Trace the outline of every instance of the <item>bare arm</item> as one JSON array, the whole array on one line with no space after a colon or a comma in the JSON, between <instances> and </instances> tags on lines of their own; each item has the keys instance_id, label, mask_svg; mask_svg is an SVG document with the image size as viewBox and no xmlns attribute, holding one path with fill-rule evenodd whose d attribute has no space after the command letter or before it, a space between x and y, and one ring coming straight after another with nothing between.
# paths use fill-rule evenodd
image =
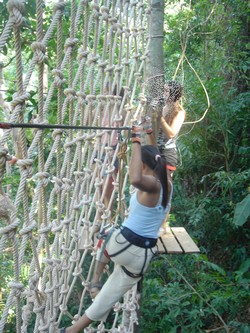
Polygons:
<instances>
[{"instance_id":1,"label":"bare arm","mask_svg":"<svg viewBox=\"0 0 250 333\"><path fill-rule=\"evenodd\" d=\"M179 132L181 128L185 118L185 114L186 114L184 110L180 110L177 114L173 120L172 124L170 125L166 122L165 118L162 116L160 120L161 127L163 131L168 138L172 138L176 136Z\"/></svg>"},{"instance_id":2,"label":"bare arm","mask_svg":"<svg viewBox=\"0 0 250 333\"><path fill-rule=\"evenodd\" d=\"M157 143L154 136L153 132L152 132L148 134L147 133L148 143L148 144L156 146L157 144Z\"/></svg>"},{"instance_id":3,"label":"bare arm","mask_svg":"<svg viewBox=\"0 0 250 333\"><path fill-rule=\"evenodd\" d=\"M145 174L143 171L143 166L145 169L141 160L141 145L137 142L132 144L132 154L129 169L129 177L131 185L144 192L152 193L156 193L159 192L159 187L160 187L159 183L153 174Z\"/></svg>"}]
</instances>

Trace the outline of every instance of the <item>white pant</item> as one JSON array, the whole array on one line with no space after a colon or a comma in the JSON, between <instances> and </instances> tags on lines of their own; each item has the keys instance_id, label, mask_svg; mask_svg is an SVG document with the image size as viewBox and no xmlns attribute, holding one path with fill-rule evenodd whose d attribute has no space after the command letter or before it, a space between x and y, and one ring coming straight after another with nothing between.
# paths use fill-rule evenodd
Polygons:
<instances>
[{"instance_id":1,"label":"white pant","mask_svg":"<svg viewBox=\"0 0 250 333\"><path fill-rule=\"evenodd\" d=\"M136 274L145 273L148 267L154 253L153 249L146 249L133 245L131 246L119 254L110 259L116 263L113 273L111 274L92 304L86 311L86 315L93 321L105 321L114 304L130 289L141 279L141 277L133 278L126 274L123 270L121 266L123 266L130 272ZM114 231L106 245L106 249L109 255L111 255L126 247L129 243L123 236L120 229ZM98 260L107 262L104 258L104 256L99 254Z\"/></svg>"}]
</instances>

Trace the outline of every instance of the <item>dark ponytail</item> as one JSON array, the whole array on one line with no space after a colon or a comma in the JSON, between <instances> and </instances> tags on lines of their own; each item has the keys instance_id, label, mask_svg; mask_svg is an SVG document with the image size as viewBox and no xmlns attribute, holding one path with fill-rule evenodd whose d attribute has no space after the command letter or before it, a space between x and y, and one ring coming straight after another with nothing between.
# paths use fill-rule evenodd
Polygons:
<instances>
[{"instance_id":1,"label":"dark ponytail","mask_svg":"<svg viewBox=\"0 0 250 333\"><path fill-rule=\"evenodd\" d=\"M168 171L166 167L166 162L165 158L161 155L157 147L156 146L148 145L144 145L141 147L142 155L142 162L146 164L152 171L153 169L161 183L163 191L162 199L162 203L161 204L165 209L170 199L171 186L170 177Z\"/></svg>"}]
</instances>

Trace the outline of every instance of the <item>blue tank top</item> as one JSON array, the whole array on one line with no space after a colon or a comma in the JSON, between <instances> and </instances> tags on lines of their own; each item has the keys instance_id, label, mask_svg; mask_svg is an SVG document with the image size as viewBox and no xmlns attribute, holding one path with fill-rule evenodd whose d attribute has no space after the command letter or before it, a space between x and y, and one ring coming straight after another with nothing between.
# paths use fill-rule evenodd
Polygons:
<instances>
[{"instance_id":1,"label":"blue tank top","mask_svg":"<svg viewBox=\"0 0 250 333\"><path fill-rule=\"evenodd\" d=\"M122 226L129 228L132 231L141 236L149 238L154 238L154 239L158 238L158 233L161 226L169 210L172 196L172 191L173 187L171 187L171 191L170 198L169 202L165 209L161 204L162 198L161 194L159 200L155 207L150 207L140 204L137 197L138 191L137 189L133 195L132 194L130 201L129 214L123 223Z\"/></svg>"}]
</instances>

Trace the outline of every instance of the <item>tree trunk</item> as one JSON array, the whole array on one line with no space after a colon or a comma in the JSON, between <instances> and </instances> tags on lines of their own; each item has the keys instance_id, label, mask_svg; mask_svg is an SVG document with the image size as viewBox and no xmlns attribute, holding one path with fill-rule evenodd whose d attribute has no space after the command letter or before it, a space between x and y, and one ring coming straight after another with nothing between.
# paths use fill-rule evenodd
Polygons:
<instances>
[{"instance_id":1,"label":"tree trunk","mask_svg":"<svg viewBox=\"0 0 250 333\"><path fill-rule=\"evenodd\" d=\"M158 101L163 96L164 78L164 68L163 47L164 37L163 33L164 27L164 0L151 0L151 9L148 20L148 29L149 39L148 58L146 64L146 96L148 100L148 106L147 114L151 116L153 127L154 133L157 138L158 134L160 116L162 112L162 108L161 103L154 103L154 108L150 103L154 100Z\"/></svg>"}]
</instances>

